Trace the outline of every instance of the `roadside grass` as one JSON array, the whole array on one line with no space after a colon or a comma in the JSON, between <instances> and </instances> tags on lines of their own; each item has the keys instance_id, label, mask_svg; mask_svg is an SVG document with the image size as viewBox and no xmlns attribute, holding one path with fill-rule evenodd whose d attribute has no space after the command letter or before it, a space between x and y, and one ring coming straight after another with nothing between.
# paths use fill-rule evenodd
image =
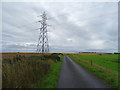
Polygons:
<instances>
[{"instance_id":1,"label":"roadside grass","mask_svg":"<svg viewBox=\"0 0 120 90\"><path fill-rule=\"evenodd\" d=\"M120 84L118 83L118 76L111 75L107 73L107 71L106 72L101 69L101 68L98 68L99 65L102 65L102 67L108 67L108 66L105 66L105 64L107 64L107 62L105 62L107 60L109 63L108 64L112 66L109 68L109 70L113 71L113 72L115 73L115 72L117 73L117 70L116 69L111 69L111 68L115 68L115 65L111 65L111 64L113 64L113 63L109 64L110 63L110 61L108 61L110 59L110 57L107 59L108 56L105 56L103 55L104 58L107 58L103 60L100 59L98 59L100 57L97 55L97 56L94 56L94 55L93 56L88 56L88 55L69 55L71 59L72 58L76 62L88 70L88 71L92 72L95 75L102 79L101 80L103 80L105 83L108 84L110 87L113 87L113 88L118 88L118 84ZM97 62L96 60L97 59L97 60L101 60L100 62L98 61L99 63L95 63L95 65L94 65L94 62ZM93 60L94 59L94 62L93 61L91 66L91 60ZM116 55L110 56L115 58ZM118 58L116 57L115 61ZM92 58L92 57L96 57L96 58ZM89 57L91 57L90 59ZM111 59L111 61L113 60ZM96 67L96 65L98 66ZM114 72L113 70L115 70ZM104 61L104 62L101 62ZM103 66L102 63L103 63ZM83 59L83 58L85 58ZM116 66L116 67L118 67ZM88 57L87 57L88 56ZM102 57L102 56L101 57ZM82 58L82 59L81 58ZM103 58L102 58L103 59ZM87 60L86 60L87 59ZM114 59L113 59L114 60ZM86 62L87 61L87 62ZM99 64L100 63L100 64ZM105 64L104 64L105 63ZM106 69L107 70L107 69ZM118 75L118 74L117 75Z\"/></svg>"},{"instance_id":2,"label":"roadside grass","mask_svg":"<svg viewBox=\"0 0 120 90\"><path fill-rule=\"evenodd\" d=\"M38 79L41 80L44 75L47 74L48 70L49 70L49 66L50 64L48 62L40 60L23 60L12 64L8 63L3 64L2 69L2 87L5 88L32 88L34 84L34 83L38 83Z\"/></svg>"},{"instance_id":3,"label":"roadside grass","mask_svg":"<svg viewBox=\"0 0 120 90\"><path fill-rule=\"evenodd\" d=\"M53 64L50 68L50 70L46 76L44 76L43 80L42 78L42 83L35 88L56 88L57 86L58 81L60 73L62 63L63 59L63 56L60 56L60 61Z\"/></svg>"},{"instance_id":4,"label":"roadside grass","mask_svg":"<svg viewBox=\"0 0 120 90\"><path fill-rule=\"evenodd\" d=\"M53 55L49 55L33 56L27 56L29 57L18 55L13 57L13 59L9 58L7 59L3 59L2 66L2 88L33 88L35 85L40 84L41 84L44 77L44 76L48 75L48 72L51 72L51 67L57 68L57 64L62 63L62 62L58 60L58 61L56 64L56 59L58 59L58 54L51 54Z\"/></svg>"}]
</instances>

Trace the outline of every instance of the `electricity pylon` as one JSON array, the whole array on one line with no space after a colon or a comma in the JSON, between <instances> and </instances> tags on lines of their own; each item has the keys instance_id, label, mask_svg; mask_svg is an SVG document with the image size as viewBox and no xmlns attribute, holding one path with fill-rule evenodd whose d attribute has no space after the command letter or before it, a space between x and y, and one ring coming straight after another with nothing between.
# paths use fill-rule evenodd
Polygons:
<instances>
[{"instance_id":1,"label":"electricity pylon","mask_svg":"<svg viewBox=\"0 0 120 90\"><path fill-rule=\"evenodd\" d=\"M37 48L36 52L39 53L44 53L49 52L49 46L48 41L47 28L48 24L47 26L47 17L45 12L41 15L40 15L42 19L43 20L38 21L40 24L40 29L39 27L40 32L38 41Z\"/></svg>"}]
</instances>

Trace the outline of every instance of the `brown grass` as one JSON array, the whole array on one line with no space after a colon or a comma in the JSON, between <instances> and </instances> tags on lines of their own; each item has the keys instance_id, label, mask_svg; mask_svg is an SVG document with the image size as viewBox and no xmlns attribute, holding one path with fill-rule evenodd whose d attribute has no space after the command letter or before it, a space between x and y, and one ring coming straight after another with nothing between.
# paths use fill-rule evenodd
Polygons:
<instances>
[{"instance_id":1,"label":"brown grass","mask_svg":"<svg viewBox=\"0 0 120 90\"><path fill-rule=\"evenodd\" d=\"M2 55L2 59L10 58L11 60L14 56L18 55L25 56L39 56L45 54L43 53L25 53L19 52L21 53L17 52L13 52L15 53L1 53ZM52 53L45 53L46 55L50 55Z\"/></svg>"},{"instance_id":2,"label":"brown grass","mask_svg":"<svg viewBox=\"0 0 120 90\"><path fill-rule=\"evenodd\" d=\"M13 53L0 53L1 54L2 54L2 59L11 58L11 60L14 56L18 55L25 56L36 56L45 55L43 54L49 55L53 53L36 53L22 52L18 53L20 52L11 52ZM103 55L107 55L107 53L63 53L61 54L68 55L101 55L99 54ZM57 54L59 54L58 52Z\"/></svg>"},{"instance_id":3,"label":"brown grass","mask_svg":"<svg viewBox=\"0 0 120 90\"><path fill-rule=\"evenodd\" d=\"M3 88L31 88L35 85L34 84L40 83L38 84L42 83L40 82L43 76L46 75L50 67L50 66L49 62L41 61L42 60L38 61L32 61L26 60L24 61L18 62L14 64L7 64L3 65L3 69L2 67L3 71L2 76L3 81L2 79L3 83L2 81L3 84Z\"/></svg>"},{"instance_id":4,"label":"brown grass","mask_svg":"<svg viewBox=\"0 0 120 90\"><path fill-rule=\"evenodd\" d=\"M17 61L13 63L8 63L10 62L4 63L2 65L2 87L5 88L32 88L36 85L41 83L42 78L47 74L49 70L51 65L55 63L55 61L49 58L49 59L46 58L45 60L41 60L40 61L39 56L37 60L33 58L31 59L28 58L30 57L24 57L26 58L22 58L22 60ZM3 54L7 56L5 58L11 57L12 59L13 57L14 56L18 54L14 53L16 54L12 53L7 53L9 54ZM36 55L36 53L28 53L27 56L31 55L33 56L41 55L43 54L38 54ZM20 53L19 55L24 55L24 53Z\"/></svg>"}]
</instances>

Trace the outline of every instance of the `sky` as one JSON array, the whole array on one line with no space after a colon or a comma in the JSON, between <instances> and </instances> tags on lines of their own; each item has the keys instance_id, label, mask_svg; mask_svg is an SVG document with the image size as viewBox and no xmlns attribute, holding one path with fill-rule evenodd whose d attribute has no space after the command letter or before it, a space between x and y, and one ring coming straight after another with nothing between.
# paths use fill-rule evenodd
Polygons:
<instances>
[{"instance_id":1,"label":"sky","mask_svg":"<svg viewBox=\"0 0 120 90\"><path fill-rule=\"evenodd\" d=\"M50 52L65 52L69 53L86 52L117 52L118 50L118 3L116 2L3 2L2 5L2 52L33 52L37 49L37 45L39 34L39 30L35 30L40 27L39 23L36 21L41 20L41 18L37 16L41 15L44 11L47 13L48 20L47 22L50 26L51 25L48 29L48 37L50 49Z\"/></svg>"}]
</instances>

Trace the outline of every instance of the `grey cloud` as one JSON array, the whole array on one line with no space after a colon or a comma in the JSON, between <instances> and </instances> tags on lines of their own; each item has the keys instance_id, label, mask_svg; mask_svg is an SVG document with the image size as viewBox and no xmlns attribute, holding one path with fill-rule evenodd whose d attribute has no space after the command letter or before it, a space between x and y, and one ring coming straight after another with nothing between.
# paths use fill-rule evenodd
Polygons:
<instances>
[{"instance_id":1,"label":"grey cloud","mask_svg":"<svg viewBox=\"0 0 120 90\"><path fill-rule=\"evenodd\" d=\"M39 27L39 23L30 23L38 20L37 16L41 14L43 11L47 11L47 14L49 18L48 23L52 25L53 26L47 29L51 31L47 33L49 37L49 42L51 50L51 52L72 52L87 51L87 49L91 50L92 51L116 51L117 49L118 34L117 23L118 25L117 18L117 3L112 3L114 2L108 3L56 3L52 2L48 3L33 3L27 2L29 3L4 3L3 6L3 21L2 19L3 25L3 41L5 41L8 43L12 42L14 44L12 45L8 44L4 46L4 42L3 45L3 51L7 51L15 49L17 50L24 47L24 44L23 46L16 45L16 43L30 43L34 43L33 45L31 44L24 48L29 48L27 50L33 51L32 48L36 48L37 41L39 33L35 29Z\"/></svg>"}]
</instances>

